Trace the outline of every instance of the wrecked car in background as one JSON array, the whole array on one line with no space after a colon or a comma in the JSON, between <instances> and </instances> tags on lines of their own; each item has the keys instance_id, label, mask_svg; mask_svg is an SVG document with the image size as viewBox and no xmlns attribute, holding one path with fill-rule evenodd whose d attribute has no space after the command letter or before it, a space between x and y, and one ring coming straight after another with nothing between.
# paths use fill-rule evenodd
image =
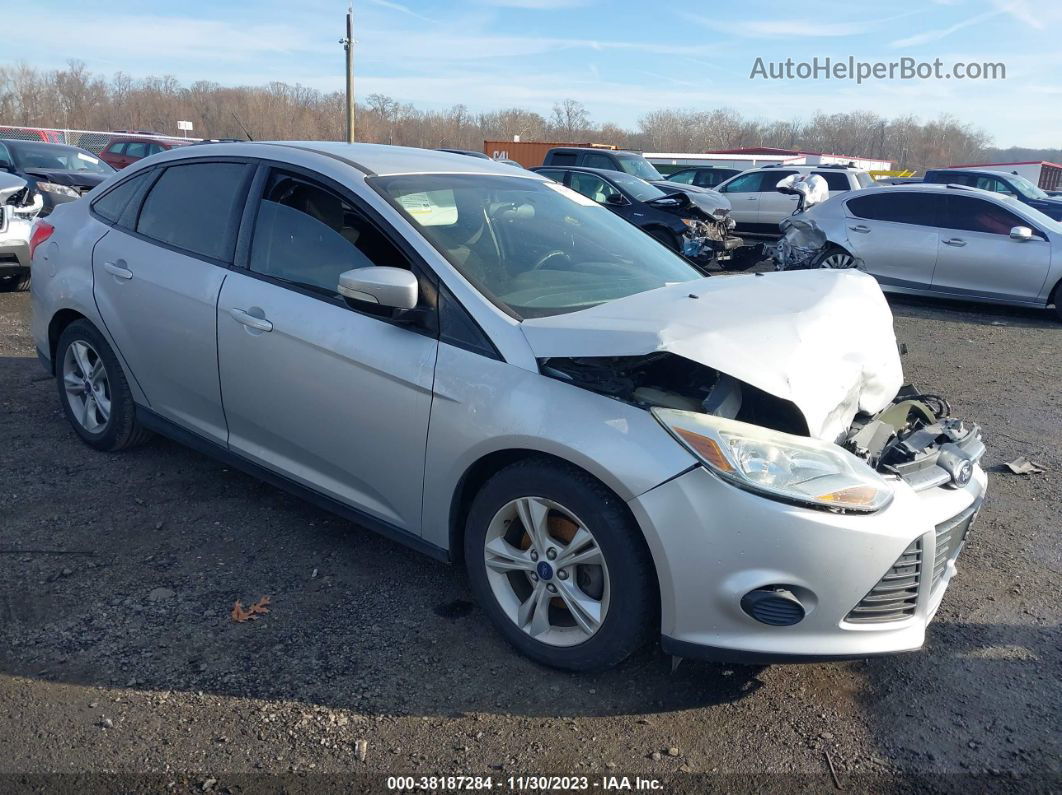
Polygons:
<instances>
[{"instance_id":1,"label":"wrecked car in background","mask_svg":"<svg viewBox=\"0 0 1062 795\"><path fill-rule=\"evenodd\" d=\"M920 183L874 188L843 194L791 218L783 224L784 237L774 252L777 268L787 270L808 268L859 269L872 274L886 291L1041 308L1053 307L1062 320L1062 225L1030 206L999 193L957 185Z\"/></svg>"},{"instance_id":2,"label":"wrecked car in background","mask_svg":"<svg viewBox=\"0 0 1062 795\"><path fill-rule=\"evenodd\" d=\"M734 251L742 246L742 239L733 234L734 224L729 201L718 193L696 189L670 191L634 176L613 170L577 167L545 166L530 170L554 180L593 201L606 207L672 250L698 263L726 265Z\"/></svg>"},{"instance_id":3,"label":"wrecked car in background","mask_svg":"<svg viewBox=\"0 0 1062 795\"><path fill-rule=\"evenodd\" d=\"M0 291L23 290L29 287L30 279L30 262L29 249L33 221L43 207L41 196L31 188L27 180L13 174L0 171Z\"/></svg>"},{"instance_id":4,"label":"wrecked car in background","mask_svg":"<svg viewBox=\"0 0 1062 795\"><path fill-rule=\"evenodd\" d=\"M435 557L463 563L475 596L503 636L534 661L578 672L615 665L656 637L671 655L752 661L859 657L918 649L942 599L986 488L978 426L952 417L946 400L905 386L889 307L873 278L856 271L811 270L723 279L703 277L691 264L585 196L537 175L476 158L388 146L298 142L205 145L174 150L133 165L91 197L59 206L34 237L33 337L72 430L89 446L109 453L136 445L152 430L171 436Z\"/></svg>"}]
</instances>

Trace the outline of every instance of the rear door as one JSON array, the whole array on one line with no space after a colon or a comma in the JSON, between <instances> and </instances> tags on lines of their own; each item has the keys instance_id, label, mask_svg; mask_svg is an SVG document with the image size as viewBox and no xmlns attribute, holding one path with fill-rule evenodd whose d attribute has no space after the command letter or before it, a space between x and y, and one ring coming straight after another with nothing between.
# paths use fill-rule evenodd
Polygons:
<instances>
[{"instance_id":1,"label":"rear door","mask_svg":"<svg viewBox=\"0 0 1062 795\"><path fill-rule=\"evenodd\" d=\"M760 188L760 196L758 210L759 215L758 222L763 232L768 233L780 233L778 225L786 218L790 217L796 209L798 204L798 197L794 195L784 194L777 191L777 185L782 179L797 173L796 171L780 169L768 169L761 172L762 182Z\"/></svg>"},{"instance_id":2,"label":"rear door","mask_svg":"<svg viewBox=\"0 0 1062 795\"><path fill-rule=\"evenodd\" d=\"M942 224L939 258L933 281L933 290L956 295L972 295L992 299L1031 302L1037 300L1044 286L1051 264L1051 247L1044 232L1027 220L993 202L973 196L948 195L946 212ZM1010 231L1017 225L1032 228L1035 236L1030 240L1017 240L1010 237Z\"/></svg>"},{"instance_id":3,"label":"rear door","mask_svg":"<svg viewBox=\"0 0 1062 795\"><path fill-rule=\"evenodd\" d=\"M876 277L883 286L923 290L931 288L938 252L939 230L937 226L944 210L945 195L925 192L903 191L897 188L888 188L859 195L846 201L846 231L850 252L863 260L867 271Z\"/></svg>"},{"instance_id":4,"label":"rear door","mask_svg":"<svg viewBox=\"0 0 1062 795\"><path fill-rule=\"evenodd\" d=\"M133 178L152 182L142 203L137 199L124 208L120 219L96 245L93 252L94 296L104 322L119 351L148 400L150 410L210 440L224 444L227 438L217 372L216 309L218 295L232 259L237 231L252 168L238 161L181 163Z\"/></svg>"},{"instance_id":5,"label":"rear door","mask_svg":"<svg viewBox=\"0 0 1062 795\"><path fill-rule=\"evenodd\" d=\"M217 308L218 363L231 449L267 468L406 531L419 533L425 449L438 341L432 333L391 321L391 312L344 300L336 291L340 274L350 269L378 266L413 268L410 261L350 193L309 173L278 168L270 171L246 216L255 223L246 260L225 281ZM421 277L421 293L425 308L433 311L432 283Z\"/></svg>"}]
</instances>

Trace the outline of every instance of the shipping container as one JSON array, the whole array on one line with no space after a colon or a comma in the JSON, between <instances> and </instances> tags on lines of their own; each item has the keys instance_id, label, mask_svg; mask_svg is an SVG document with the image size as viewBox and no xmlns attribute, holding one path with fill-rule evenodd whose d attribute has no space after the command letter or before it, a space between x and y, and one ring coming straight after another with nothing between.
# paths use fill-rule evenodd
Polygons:
<instances>
[{"instance_id":1,"label":"shipping container","mask_svg":"<svg viewBox=\"0 0 1062 795\"><path fill-rule=\"evenodd\" d=\"M537 167L542 165L547 152L554 147L571 147L600 148L614 150L618 147L609 144L591 143L549 142L529 141L484 141L483 152L495 160L510 159L527 168Z\"/></svg>"}]
</instances>

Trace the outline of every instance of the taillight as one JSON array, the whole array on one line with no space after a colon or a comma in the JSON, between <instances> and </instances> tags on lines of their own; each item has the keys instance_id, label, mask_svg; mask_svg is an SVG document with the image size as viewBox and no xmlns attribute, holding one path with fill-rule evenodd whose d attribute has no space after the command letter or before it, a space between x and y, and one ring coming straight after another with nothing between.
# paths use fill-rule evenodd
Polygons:
<instances>
[{"instance_id":1,"label":"taillight","mask_svg":"<svg viewBox=\"0 0 1062 795\"><path fill-rule=\"evenodd\" d=\"M34 253L38 246L50 238L54 231L54 226L42 220L37 220L32 229L29 244L29 258L32 260Z\"/></svg>"}]
</instances>

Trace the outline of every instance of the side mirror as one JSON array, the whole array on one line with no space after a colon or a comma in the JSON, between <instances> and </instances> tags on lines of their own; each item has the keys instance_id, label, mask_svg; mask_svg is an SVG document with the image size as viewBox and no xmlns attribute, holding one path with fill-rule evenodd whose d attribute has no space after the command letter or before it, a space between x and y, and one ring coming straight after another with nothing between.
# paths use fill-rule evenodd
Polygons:
<instances>
[{"instance_id":1,"label":"side mirror","mask_svg":"<svg viewBox=\"0 0 1062 795\"><path fill-rule=\"evenodd\" d=\"M614 206L622 206L627 204L627 200L620 193L614 193L606 196L605 201L606 204Z\"/></svg>"},{"instance_id":2,"label":"side mirror","mask_svg":"<svg viewBox=\"0 0 1062 795\"><path fill-rule=\"evenodd\" d=\"M409 270L392 267L380 266L352 269L340 274L337 290L340 295L350 299L395 309L408 310L416 307L418 299L418 282L416 276Z\"/></svg>"},{"instance_id":3,"label":"side mirror","mask_svg":"<svg viewBox=\"0 0 1062 795\"><path fill-rule=\"evenodd\" d=\"M1035 236L1031 228L1023 226L1016 226L1011 229L1010 233L1010 237L1015 240L1022 241L1026 241L1030 240Z\"/></svg>"}]
</instances>

